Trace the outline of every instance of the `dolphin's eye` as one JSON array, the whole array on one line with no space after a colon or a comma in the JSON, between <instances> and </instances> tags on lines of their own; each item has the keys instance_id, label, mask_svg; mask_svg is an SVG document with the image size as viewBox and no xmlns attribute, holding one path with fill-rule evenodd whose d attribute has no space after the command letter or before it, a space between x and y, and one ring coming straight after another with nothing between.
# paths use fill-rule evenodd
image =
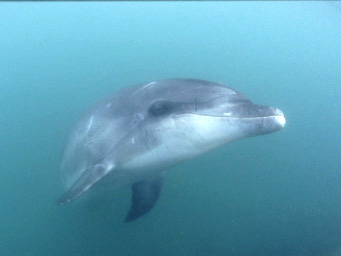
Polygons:
<instances>
[{"instance_id":1,"label":"dolphin's eye","mask_svg":"<svg viewBox=\"0 0 341 256\"><path fill-rule=\"evenodd\" d=\"M169 102L163 101L157 101L150 107L149 112L154 116L159 116L167 114L171 111L171 104Z\"/></svg>"}]
</instances>

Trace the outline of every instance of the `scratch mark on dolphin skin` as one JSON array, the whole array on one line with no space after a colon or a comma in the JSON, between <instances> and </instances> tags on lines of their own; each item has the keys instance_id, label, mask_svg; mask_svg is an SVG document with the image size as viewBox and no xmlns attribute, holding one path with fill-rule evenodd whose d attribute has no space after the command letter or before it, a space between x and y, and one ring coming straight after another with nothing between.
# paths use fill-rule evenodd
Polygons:
<instances>
[{"instance_id":1,"label":"scratch mark on dolphin skin","mask_svg":"<svg viewBox=\"0 0 341 256\"><path fill-rule=\"evenodd\" d=\"M92 115L87 128L87 133L89 133L89 131L92 125L93 121L93 115Z\"/></svg>"},{"instance_id":2,"label":"scratch mark on dolphin skin","mask_svg":"<svg viewBox=\"0 0 341 256\"><path fill-rule=\"evenodd\" d=\"M156 83L156 81L152 81L154 82L151 82L144 86L143 88L146 88Z\"/></svg>"},{"instance_id":3,"label":"scratch mark on dolphin skin","mask_svg":"<svg viewBox=\"0 0 341 256\"><path fill-rule=\"evenodd\" d=\"M133 95L144 89L145 89L156 83L156 81L152 81L154 82L151 82L147 84L141 88L137 90L137 91L133 93Z\"/></svg>"}]
</instances>

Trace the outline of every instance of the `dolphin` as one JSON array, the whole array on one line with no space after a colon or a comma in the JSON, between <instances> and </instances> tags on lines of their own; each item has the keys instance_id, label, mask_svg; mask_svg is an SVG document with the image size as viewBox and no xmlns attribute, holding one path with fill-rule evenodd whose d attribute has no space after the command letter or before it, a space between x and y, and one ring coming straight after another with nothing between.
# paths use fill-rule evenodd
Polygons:
<instances>
[{"instance_id":1,"label":"dolphin","mask_svg":"<svg viewBox=\"0 0 341 256\"><path fill-rule=\"evenodd\" d=\"M165 170L184 161L188 160L242 138L267 134L277 131L284 127L286 122L283 112L276 108L254 104L246 97L238 91L218 83L194 79L166 79L127 87L109 96L96 104L91 108L78 120L71 134L62 156L61 169L67 191L57 200L57 204L66 204L78 198L90 189L95 191L101 189L109 190L125 186L131 186L132 192L132 200L131 207L124 222L130 222L149 212L158 200L163 184Z\"/></svg>"}]
</instances>

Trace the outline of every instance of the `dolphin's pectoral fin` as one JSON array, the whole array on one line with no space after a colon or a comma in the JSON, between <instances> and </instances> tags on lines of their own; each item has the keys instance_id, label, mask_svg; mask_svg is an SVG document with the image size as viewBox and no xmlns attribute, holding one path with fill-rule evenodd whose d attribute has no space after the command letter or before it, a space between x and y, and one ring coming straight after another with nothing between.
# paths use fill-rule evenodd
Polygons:
<instances>
[{"instance_id":1,"label":"dolphin's pectoral fin","mask_svg":"<svg viewBox=\"0 0 341 256\"><path fill-rule=\"evenodd\" d=\"M130 209L125 219L125 222L129 222L134 220L142 216L151 210L157 201L159 197L162 188L164 177L163 172L162 174L137 182L132 185L132 204Z\"/></svg>"},{"instance_id":2,"label":"dolphin's pectoral fin","mask_svg":"<svg viewBox=\"0 0 341 256\"><path fill-rule=\"evenodd\" d=\"M83 173L80 177L72 186L72 187L59 198L56 203L59 204L64 204L69 203L72 201L76 199L83 194L90 188L107 174L113 169L111 165L109 169L107 166L100 165L96 165L89 169Z\"/></svg>"}]
</instances>

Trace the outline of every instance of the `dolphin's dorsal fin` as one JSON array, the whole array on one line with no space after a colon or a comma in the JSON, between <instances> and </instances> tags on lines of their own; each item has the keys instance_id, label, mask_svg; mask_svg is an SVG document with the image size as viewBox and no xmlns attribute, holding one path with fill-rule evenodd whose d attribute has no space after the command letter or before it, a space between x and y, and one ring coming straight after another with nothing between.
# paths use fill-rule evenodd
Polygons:
<instances>
[{"instance_id":1,"label":"dolphin's dorsal fin","mask_svg":"<svg viewBox=\"0 0 341 256\"><path fill-rule=\"evenodd\" d=\"M142 216L151 210L157 201L159 197L162 187L164 178L164 174L162 173L147 179L137 182L132 185L132 202L131 207L127 215L126 214L125 222L129 222L134 220Z\"/></svg>"},{"instance_id":2,"label":"dolphin's dorsal fin","mask_svg":"<svg viewBox=\"0 0 341 256\"><path fill-rule=\"evenodd\" d=\"M83 194L96 183L106 175L113 169L112 165L108 166L98 165L94 165L83 173L79 178L72 186L69 190L64 193L57 201L57 204L64 204L69 203L77 198Z\"/></svg>"}]
</instances>

